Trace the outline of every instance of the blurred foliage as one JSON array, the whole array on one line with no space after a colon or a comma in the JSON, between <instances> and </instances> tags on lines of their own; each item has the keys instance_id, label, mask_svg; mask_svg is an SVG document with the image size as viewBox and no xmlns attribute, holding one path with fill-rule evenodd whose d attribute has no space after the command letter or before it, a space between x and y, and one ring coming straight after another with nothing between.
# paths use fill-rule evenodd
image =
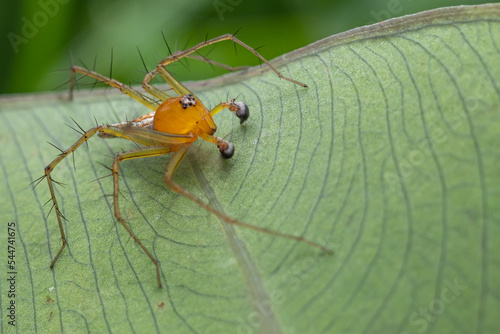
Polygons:
<instances>
[{"instance_id":1,"label":"blurred foliage","mask_svg":"<svg viewBox=\"0 0 500 334\"><path fill-rule=\"evenodd\" d=\"M260 0L187 0L183 1L137 0L82 1L68 0L42 0L0 1L0 32L3 36L0 48L1 74L0 93L16 93L52 90L59 86L63 89L69 75L67 70L72 63L83 64L104 74L110 74L111 49L113 53L112 76L125 83L136 83L142 79L144 69L137 49L140 49L149 70L169 52L162 38L162 31L171 48L182 49L204 39L239 30L238 36L251 46L259 49L263 56L270 59L336 33L378 21L440 7L479 4L484 1L470 0L425 0L421 1L405 0L315 0L311 1L287 0L270 1ZM232 65L257 65L259 60L239 47L235 53L229 41L201 51L212 59ZM170 68L180 80L197 80L212 77L224 71L191 61L183 65L175 64Z\"/></svg>"}]
</instances>

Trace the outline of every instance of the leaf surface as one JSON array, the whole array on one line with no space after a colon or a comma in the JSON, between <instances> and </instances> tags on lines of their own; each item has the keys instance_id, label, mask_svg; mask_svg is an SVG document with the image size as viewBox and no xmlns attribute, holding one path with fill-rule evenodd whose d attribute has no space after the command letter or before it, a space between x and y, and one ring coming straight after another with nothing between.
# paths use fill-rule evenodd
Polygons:
<instances>
[{"instance_id":1,"label":"leaf surface","mask_svg":"<svg viewBox=\"0 0 500 334\"><path fill-rule=\"evenodd\" d=\"M224 224L189 200L170 191L162 181L168 156L123 162L120 167L121 210L136 234L160 262L164 289L157 288L153 265L114 218L112 207L112 181L105 166L111 166L112 154L136 147L127 141L90 139L88 149L82 147L74 154L75 170L70 156L57 167L53 177L67 186L56 188L69 244L52 271L48 266L61 245L55 214L50 214L49 194L45 180L33 191L27 186L43 173L43 169L58 153L46 140L65 150L79 137L69 126L72 117L84 128L93 127L96 119L103 123L144 114L147 110L126 97L111 93L80 94L71 104L51 94L2 98L0 130L1 222L16 222L16 329L20 332L144 332L423 333L498 333L500 262L496 248L500 241L500 153L500 5L483 6L446 8L387 21L337 35L273 60L281 72L308 84L307 90L280 79L263 67L192 85L193 90L208 107L234 96L250 105L251 117L243 127L229 112L217 113L218 135L233 142L237 150L232 160L222 160L213 145L199 142L192 146L175 177L181 185L231 216L248 223L286 233L301 235L334 249L334 256L325 255L305 244ZM1 317L6 319L9 302L6 270L1 272ZM6 249L7 236L0 238L1 248ZM13 329L2 320L2 329Z\"/></svg>"}]
</instances>

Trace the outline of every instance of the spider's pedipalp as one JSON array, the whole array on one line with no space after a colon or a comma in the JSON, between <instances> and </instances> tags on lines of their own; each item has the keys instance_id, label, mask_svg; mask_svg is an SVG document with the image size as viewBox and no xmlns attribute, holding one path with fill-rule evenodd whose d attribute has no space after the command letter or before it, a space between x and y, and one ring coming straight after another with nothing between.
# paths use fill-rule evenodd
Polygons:
<instances>
[{"instance_id":1,"label":"spider's pedipalp","mask_svg":"<svg viewBox=\"0 0 500 334\"><path fill-rule=\"evenodd\" d=\"M245 103L241 102L235 102L234 99L231 101L230 108L229 106L230 111L234 112L236 116L240 119L240 124L242 124L248 119L249 115L249 109L247 105Z\"/></svg>"},{"instance_id":2,"label":"spider's pedipalp","mask_svg":"<svg viewBox=\"0 0 500 334\"><path fill-rule=\"evenodd\" d=\"M230 159L234 154L234 145L230 142L224 142L228 145L220 146L219 148L221 155L224 159Z\"/></svg>"}]
</instances>

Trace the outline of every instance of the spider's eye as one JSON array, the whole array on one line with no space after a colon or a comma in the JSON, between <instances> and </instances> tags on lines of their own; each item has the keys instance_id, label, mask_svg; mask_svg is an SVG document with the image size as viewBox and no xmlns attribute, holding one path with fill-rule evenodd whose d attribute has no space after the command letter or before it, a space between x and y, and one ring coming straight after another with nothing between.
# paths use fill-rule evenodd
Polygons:
<instances>
[{"instance_id":1,"label":"spider's eye","mask_svg":"<svg viewBox=\"0 0 500 334\"><path fill-rule=\"evenodd\" d=\"M187 94L189 95L185 95L180 98L179 101L182 105L182 106L185 110L188 106L194 106L196 105L196 101L194 96L191 94Z\"/></svg>"}]
</instances>

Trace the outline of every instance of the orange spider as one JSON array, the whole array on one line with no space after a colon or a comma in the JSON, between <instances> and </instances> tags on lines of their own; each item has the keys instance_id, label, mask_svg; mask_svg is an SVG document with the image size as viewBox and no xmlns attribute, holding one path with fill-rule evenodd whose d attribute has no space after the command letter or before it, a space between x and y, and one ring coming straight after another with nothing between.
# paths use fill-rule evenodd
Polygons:
<instances>
[{"instance_id":1,"label":"orange spider","mask_svg":"<svg viewBox=\"0 0 500 334\"><path fill-rule=\"evenodd\" d=\"M173 153L168 163L164 178L166 183L172 190L185 196L226 222L258 231L307 243L328 253L333 253L330 249L302 237L287 234L248 224L231 218L189 192L172 179L175 172L190 146L199 137L217 146L223 158L232 158L234 151L233 144L221 138L214 136L217 127L211 116L226 108L235 113L242 123L249 117L249 109L245 104L234 100L220 103L211 110L207 109L197 97L171 75L164 67L184 57L196 58L192 53L206 46L225 40L232 40L250 51L263 61L281 78L305 87L306 85L290 78L285 77L257 52L230 33L203 42L187 50L174 53L160 62L154 70L146 74L142 84L143 88L157 100L147 97L130 87L115 80L78 66L71 66L70 97L72 94L76 72L91 77L110 86L114 87L149 108L153 111L132 121L106 125L100 125L86 131L78 141L64 151L45 168L45 173L50 191L59 226L62 242L61 247L51 263L52 269L67 243L55 194L51 174L57 164L97 133L103 138L120 137L145 146L116 155L112 164L114 212L116 218L156 266L157 281L160 288L162 287L158 260L152 255L133 232L121 215L119 207L119 162L131 159L151 157ZM173 98L148 83L159 73L179 96Z\"/></svg>"}]
</instances>

